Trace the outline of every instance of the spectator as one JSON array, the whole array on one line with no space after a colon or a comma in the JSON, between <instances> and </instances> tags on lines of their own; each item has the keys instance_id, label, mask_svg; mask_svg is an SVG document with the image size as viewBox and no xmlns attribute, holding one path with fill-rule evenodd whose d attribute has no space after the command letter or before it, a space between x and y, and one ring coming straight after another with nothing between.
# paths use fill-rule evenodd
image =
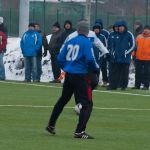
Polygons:
<instances>
[{"instance_id":1,"label":"spectator","mask_svg":"<svg viewBox=\"0 0 150 150\"><path fill-rule=\"evenodd\" d=\"M135 38L140 34L143 32L143 27L142 23L138 20L136 22L135 20L134 27L134 34Z\"/></svg>"},{"instance_id":2,"label":"spectator","mask_svg":"<svg viewBox=\"0 0 150 150\"><path fill-rule=\"evenodd\" d=\"M40 27L41 26L37 23L35 23L35 29L37 32L41 34L42 38L42 43L44 50L43 56L45 57L47 55L47 51L49 47L48 46L47 38L46 37L45 33L41 32ZM42 72L42 63L41 65L42 57L42 45L37 53L37 82L40 82L40 80Z\"/></svg>"},{"instance_id":3,"label":"spectator","mask_svg":"<svg viewBox=\"0 0 150 150\"><path fill-rule=\"evenodd\" d=\"M59 53L60 49L62 45L62 41L61 36L62 38L62 33L61 28L58 22L54 23L54 24L52 28L52 34L49 44L49 50L51 57L52 70L54 78L54 80L49 82L54 83L60 83L60 80L58 78L60 77L61 71L57 63L57 57Z\"/></svg>"},{"instance_id":4,"label":"spectator","mask_svg":"<svg viewBox=\"0 0 150 150\"><path fill-rule=\"evenodd\" d=\"M105 37L107 41L109 37L109 32L105 29L104 29L102 20L100 19L96 19L95 22L95 24L99 24L101 28L101 35L102 33Z\"/></svg>"},{"instance_id":5,"label":"spectator","mask_svg":"<svg viewBox=\"0 0 150 150\"><path fill-rule=\"evenodd\" d=\"M107 66L108 68L108 63L106 55L104 55L101 59L101 67L100 65L102 74L103 85L101 86L105 86L103 87L107 86L108 80L108 73ZM103 23L101 19L96 19L95 24L98 25L99 25L100 29L99 35L100 34L101 34L105 36L106 40L105 45L103 45L107 48L108 43L107 43L109 36L109 32L105 29L103 27Z\"/></svg>"},{"instance_id":6,"label":"spectator","mask_svg":"<svg viewBox=\"0 0 150 150\"><path fill-rule=\"evenodd\" d=\"M96 60L99 65L101 69L102 73L103 86L107 86L108 79L107 74L107 64L106 57L102 56L100 59L100 52L98 48L94 46L93 45L94 49L94 52ZM107 43L105 36L102 34L101 33L101 28L100 24L95 24L93 27L93 31L94 31L97 37L98 37L105 47L106 47ZM99 69L98 76L99 78L100 72L100 71Z\"/></svg>"},{"instance_id":7,"label":"spectator","mask_svg":"<svg viewBox=\"0 0 150 150\"><path fill-rule=\"evenodd\" d=\"M144 28L144 29L143 33L137 36L136 40L137 48L136 53L135 70L136 70L135 73L135 87L132 89L140 89L141 83L145 84L144 85L143 89L146 90L150 89L149 88L150 74L150 43L149 45L150 41L150 26L148 25L147 24Z\"/></svg>"},{"instance_id":8,"label":"spectator","mask_svg":"<svg viewBox=\"0 0 150 150\"><path fill-rule=\"evenodd\" d=\"M92 95L91 91L90 78L88 75L88 69L92 69L92 71L97 71L98 67L93 56L92 51L92 45L90 41L88 40L86 36L88 35L89 29L89 24L85 21L80 21L78 24L77 30L79 34L77 37L73 38L67 42L66 42L59 55L58 56L58 62L60 66L66 73L66 75L61 96L54 107L53 111L52 113L47 127L46 130L52 134L55 134L55 128L56 122L64 107L69 101L70 100L73 93L77 95L82 107L79 117L79 119L74 135L75 138L92 139L94 138L86 133L85 134L86 125L90 117L92 110L93 103L92 102Z\"/></svg>"},{"instance_id":9,"label":"spectator","mask_svg":"<svg viewBox=\"0 0 150 150\"><path fill-rule=\"evenodd\" d=\"M8 32L6 26L4 25L4 21L3 17L0 17L0 31L4 32L7 37Z\"/></svg>"},{"instance_id":10,"label":"spectator","mask_svg":"<svg viewBox=\"0 0 150 150\"><path fill-rule=\"evenodd\" d=\"M39 52L41 45L42 47L42 39L41 35L37 32L35 31L35 27L34 23L30 23L28 26L28 31L25 32L22 37L21 40L20 44L23 56L24 56L25 70L25 82L31 82L31 78L33 81L33 82L37 82L37 58L38 50Z\"/></svg>"},{"instance_id":11,"label":"spectator","mask_svg":"<svg viewBox=\"0 0 150 150\"><path fill-rule=\"evenodd\" d=\"M127 87L128 83L129 67L131 60L131 54L134 49L135 45L134 37L132 33L128 31L127 26L125 21L119 21L118 24L118 33L115 34L115 36L112 36L108 39L110 40L109 44L111 44L107 47L109 47L112 59L111 64L111 73L110 86L109 84L108 90L114 90L118 88L119 85L121 88L121 90L125 90Z\"/></svg>"},{"instance_id":12,"label":"spectator","mask_svg":"<svg viewBox=\"0 0 150 150\"><path fill-rule=\"evenodd\" d=\"M70 20L66 20L64 24L64 31L62 33L62 42L63 44L67 36L75 31L75 30L72 26L72 22Z\"/></svg>"},{"instance_id":13,"label":"spectator","mask_svg":"<svg viewBox=\"0 0 150 150\"><path fill-rule=\"evenodd\" d=\"M0 80L5 80L6 79L5 74L5 69L3 61L4 54L6 47L7 41L7 37L5 33L0 30Z\"/></svg>"}]
</instances>

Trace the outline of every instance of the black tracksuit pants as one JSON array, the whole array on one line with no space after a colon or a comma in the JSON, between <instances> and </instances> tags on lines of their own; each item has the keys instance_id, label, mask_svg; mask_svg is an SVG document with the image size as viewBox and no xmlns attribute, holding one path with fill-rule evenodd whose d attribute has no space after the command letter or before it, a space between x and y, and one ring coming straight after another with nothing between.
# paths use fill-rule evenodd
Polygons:
<instances>
[{"instance_id":1,"label":"black tracksuit pants","mask_svg":"<svg viewBox=\"0 0 150 150\"><path fill-rule=\"evenodd\" d=\"M103 57L102 58L100 66L102 74L102 78L103 82L108 82L108 77L107 64L107 59Z\"/></svg>"},{"instance_id":2,"label":"black tracksuit pants","mask_svg":"<svg viewBox=\"0 0 150 150\"><path fill-rule=\"evenodd\" d=\"M61 71L61 69L59 67L57 63L57 58L58 54L51 54L51 60L52 70L54 78L54 80L56 80L60 77Z\"/></svg>"},{"instance_id":3,"label":"black tracksuit pants","mask_svg":"<svg viewBox=\"0 0 150 150\"><path fill-rule=\"evenodd\" d=\"M55 105L50 118L49 122L49 126L53 126L55 127L56 122L65 105L68 103L74 93L77 96L78 100L82 105L82 108L80 112L79 119L75 132L78 133L85 131L86 127L86 125L90 117L92 110L93 104L92 99L92 95L90 81L91 83L89 76L85 74L86 75L78 74L74 74L66 73L65 80L63 86L62 93L61 97L60 97Z\"/></svg>"},{"instance_id":4,"label":"black tracksuit pants","mask_svg":"<svg viewBox=\"0 0 150 150\"><path fill-rule=\"evenodd\" d=\"M111 68L110 83L110 88L115 89L119 88L117 87L123 88L127 88L128 83L129 69L129 64L127 63L111 63Z\"/></svg>"},{"instance_id":5,"label":"black tracksuit pants","mask_svg":"<svg viewBox=\"0 0 150 150\"><path fill-rule=\"evenodd\" d=\"M135 63L135 87L140 88L142 82L143 84L144 82L144 87L149 88L150 76L150 61L138 60L136 60Z\"/></svg>"}]
</instances>

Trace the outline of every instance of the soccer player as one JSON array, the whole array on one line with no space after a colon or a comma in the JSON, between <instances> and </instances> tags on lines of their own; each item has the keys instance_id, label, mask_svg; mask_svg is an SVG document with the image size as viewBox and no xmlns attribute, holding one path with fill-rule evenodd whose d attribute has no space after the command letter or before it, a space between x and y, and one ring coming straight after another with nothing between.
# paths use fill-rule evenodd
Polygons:
<instances>
[{"instance_id":1,"label":"soccer player","mask_svg":"<svg viewBox=\"0 0 150 150\"><path fill-rule=\"evenodd\" d=\"M86 126L91 114L93 105L92 98L91 86L90 82L90 78L88 74L88 70L90 70L94 72L97 72L99 68L98 64L96 62L93 54L93 50L91 42L88 40L87 36L89 32L89 25L87 21L83 20L78 23L77 28L78 36L72 39L65 43L59 55L58 56L58 63L62 70L66 72L65 78L63 86L62 94L55 105L50 118L49 121L48 125L45 129L52 134L55 134L55 128L56 122L64 107L69 101L74 93L75 94L76 94L80 103L82 104L82 108L80 112L79 119L74 135L75 138L93 139L94 138L85 132Z\"/></svg>"}]
</instances>

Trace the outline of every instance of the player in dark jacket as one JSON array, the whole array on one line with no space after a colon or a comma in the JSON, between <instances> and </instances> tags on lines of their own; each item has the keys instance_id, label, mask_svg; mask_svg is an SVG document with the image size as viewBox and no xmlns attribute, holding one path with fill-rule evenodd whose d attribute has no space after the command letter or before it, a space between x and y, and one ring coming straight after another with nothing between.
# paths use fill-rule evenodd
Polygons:
<instances>
[{"instance_id":1,"label":"player in dark jacket","mask_svg":"<svg viewBox=\"0 0 150 150\"><path fill-rule=\"evenodd\" d=\"M58 61L59 65L66 73L65 80L63 86L62 94L61 96L54 107L53 111L50 118L48 125L46 129L49 133L55 134L55 128L56 122L65 105L68 103L71 98L72 95L75 94L77 95L82 108L80 112L79 119L75 132L74 137L77 138L81 138L90 139L94 138L86 133L85 134L86 125L90 117L90 115L92 111L93 102L92 101L92 95L90 82L90 78L88 74L88 70L95 71L99 69L98 65L95 60L93 53L92 43L88 40L87 36L89 31L89 24L85 21L80 21L78 24L77 30L79 34L77 37L73 38L67 42L66 42L59 55L58 56Z\"/></svg>"}]
</instances>

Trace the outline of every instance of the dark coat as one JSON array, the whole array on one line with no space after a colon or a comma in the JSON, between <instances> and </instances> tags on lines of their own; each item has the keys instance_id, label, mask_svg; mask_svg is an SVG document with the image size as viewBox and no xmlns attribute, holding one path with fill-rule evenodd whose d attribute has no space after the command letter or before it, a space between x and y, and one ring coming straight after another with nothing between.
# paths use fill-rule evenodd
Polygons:
<instances>
[{"instance_id":1,"label":"dark coat","mask_svg":"<svg viewBox=\"0 0 150 150\"><path fill-rule=\"evenodd\" d=\"M115 32L110 35L109 42L107 43L109 43L108 47L110 51L111 57L113 61L113 62L118 63L130 63L131 59L131 54L135 47L135 41L134 37L132 33L128 31L126 23L124 21L120 21L118 26L123 26L125 27L125 31L122 33L115 33Z\"/></svg>"},{"instance_id":2,"label":"dark coat","mask_svg":"<svg viewBox=\"0 0 150 150\"><path fill-rule=\"evenodd\" d=\"M37 55L38 56L42 57L42 47L43 45L44 51L44 55L48 54L47 53L47 49L48 51L49 47L45 33L44 33L40 31L37 31L41 34L42 38L42 46L40 48Z\"/></svg>"},{"instance_id":3,"label":"dark coat","mask_svg":"<svg viewBox=\"0 0 150 150\"><path fill-rule=\"evenodd\" d=\"M58 32L52 33L52 34L49 44L49 51L51 55L55 54L54 55L59 53L61 47L63 43L62 42L62 38L61 40L62 35L62 31L60 29Z\"/></svg>"}]
</instances>

